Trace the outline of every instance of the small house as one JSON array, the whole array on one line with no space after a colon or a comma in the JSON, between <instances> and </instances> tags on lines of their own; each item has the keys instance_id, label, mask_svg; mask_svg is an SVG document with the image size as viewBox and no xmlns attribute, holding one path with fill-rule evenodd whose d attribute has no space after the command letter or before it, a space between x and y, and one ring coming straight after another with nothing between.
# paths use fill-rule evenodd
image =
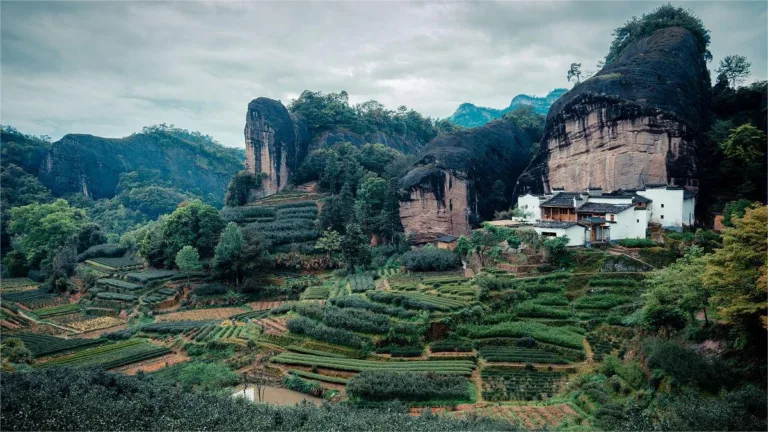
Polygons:
<instances>
[{"instance_id":1,"label":"small house","mask_svg":"<svg viewBox=\"0 0 768 432\"><path fill-rule=\"evenodd\" d=\"M457 244L458 237L450 235L444 235L436 238L436 244L439 249L446 249L452 251L456 248Z\"/></svg>"}]
</instances>

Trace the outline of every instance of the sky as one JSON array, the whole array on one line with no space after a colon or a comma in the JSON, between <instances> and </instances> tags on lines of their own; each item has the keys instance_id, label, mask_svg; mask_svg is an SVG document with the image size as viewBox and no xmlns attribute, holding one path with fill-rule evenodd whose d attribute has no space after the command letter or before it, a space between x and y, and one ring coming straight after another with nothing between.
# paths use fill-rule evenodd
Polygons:
<instances>
[{"instance_id":1,"label":"sky","mask_svg":"<svg viewBox=\"0 0 768 432\"><path fill-rule=\"evenodd\" d=\"M0 124L11 125L27 134L48 135L57 140L69 132L121 138L152 124L166 123L209 134L226 146L242 147L247 102L261 96L282 100L286 106L304 90L328 92L348 91L352 104L374 99L393 109L402 104L434 118L448 117L463 101L503 109L516 94L546 95L553 88L570 86L565 77L570 64L577 61L587 71L607 54L613 29L663 3L659 2L581 1L535 2L211 2L0 2ZM711 31L712 71L726 54L746 55L753 65L751 81L768 79L768 1L690 2L672 2L693 10Z\"/></svg>"}]
</instances>

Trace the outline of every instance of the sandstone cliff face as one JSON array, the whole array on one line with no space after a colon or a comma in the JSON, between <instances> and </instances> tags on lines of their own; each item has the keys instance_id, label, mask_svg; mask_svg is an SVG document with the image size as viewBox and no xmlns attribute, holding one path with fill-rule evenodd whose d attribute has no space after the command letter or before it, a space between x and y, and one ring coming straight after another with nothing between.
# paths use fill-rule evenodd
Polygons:
<instances>
[{"instance_id":1,"label":"sandstone cliff face","mask_svg":"<svg viewBox=\"0 0 768 432\"><path fill-rule=\"evenodd\" d=\"M286 186L290 172L296 169L306 153L309 140L309 135L306 126L298 116L292 116L280 102L266 98L259 98L249 102L244 133L245 137L246 157L245 161L247 170L255 174L261 172L267 175L263 181L263 187L259 192L260 197L269 196L279 191Z\"/></svg>"},{"instance_id":2,"label":"sandstone cliff face","mask_svg":"<svg viewBox=\"0 0 768 432\"><path fill-rule=\"evenodd\" d=\"M38 174L40 181L58 196L78 192L94 199L114 197L121 173L145 170L156 172L161 180L179 189L205 198L212 197L220 200L223 196L230 178L236 172L242 169L242 151L219 146L215 149L163 133L142 133L119 139L102 138L90 135L71 134L54 143L41 162Z\"/></svg>"},{"instance_id":3,"label":"sandstone cliff face","mask_svg":"<svg viewBox=\"0 0 768 432\"><path fill-rule=\"evenodd\" d=\"M471 220L488 219L493 215L496 203L491 200L495 184L499 181L505 185L506 202L511 201L513 183L528 163L533 143L530 137L511 121L497 120L481 127L469 130L462 130L440 136L430 142L414 168L401 180L401 185L408 195L401 201L400 210L401 221L406 233L428 240L440 234L462 235L469 232Z\"/></svg>"},{"instance_id":4,"label":"sandstone cliff face","mask_svg":"<svg viewBox=\"0 0 768 432\"><path fill-rule=\"evenodd\" d=\"M469 182L465 179L461 179L453 173L436 170L431 174L437 177L433 183L436 187L416 187L411 190L407 200L401 200L400 207L400 218L406 235L416 242L431 241L444 234L449 234L457 236L469 234L470 229L469 220L470 207Z\"/></svg>"},{"instance_id":5,"label":"sandstone cliff face","mask_svg":"<svg viewBox=\"0 0 768 432\"><path fill-rule=\"evenodd\" d=\"M554 187L563 187L569 190L585 189L589 186L598 186L608 190L640 188L649 183L667 183L694 188L698 186L698 164L697 149L699 134L708 108L709 84L706 66L692 34L684 29L675 27L661 30L627 48L614 63L607 66L595 76L576 86L553 105L547 119L547 126L540 150L524 173L519 178L515 194L530 191L535 193L548 192Z\"/></svg>"}]
</instances>

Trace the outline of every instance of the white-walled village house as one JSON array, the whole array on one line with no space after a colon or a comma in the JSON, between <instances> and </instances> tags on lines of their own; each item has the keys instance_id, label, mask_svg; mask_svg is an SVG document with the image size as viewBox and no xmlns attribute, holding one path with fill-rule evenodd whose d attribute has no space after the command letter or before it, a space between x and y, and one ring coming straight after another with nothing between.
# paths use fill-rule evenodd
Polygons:
<instances>
[{"instance_id":1,"label":"white-walled village house","mask_svg":"<svg viewBox=\"0 0 768 432\"><path fill-rule=\"evenodd\" d=\"M518 197L518 208L527 215L520 221L533 224L533 228L539 235L556 237L569 236L569 246L580 246L636 238L645 238L649 223L659 224L666 229L679 230L694 223L695 194L681 187L664 185L647 185L643 190L621 190L605 194L600 188L590 188L584 192L567 192L562 189L554 188L551 193L539 196L528 194Z\"/></svg>"}]
</instances>

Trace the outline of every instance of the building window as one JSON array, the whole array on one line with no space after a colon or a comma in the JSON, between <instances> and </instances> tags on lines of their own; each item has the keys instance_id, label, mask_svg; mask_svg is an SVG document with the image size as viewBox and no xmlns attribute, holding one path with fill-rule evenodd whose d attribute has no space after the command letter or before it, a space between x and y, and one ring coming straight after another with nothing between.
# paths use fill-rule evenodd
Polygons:
<instances>
[{"instance_id":1,"label":"building window","mask_svg":"<svg viewBox=\"0 0 768 432\"><path fill-rule=\"evenodd\" d=\"M639 225L639 219L638 219L636 221Z\"/></svg>"},{"instance_id":2,"label":"building window","mask_svg":"<svg viewBox=\"0 0 768 432\"><path fill-rule=\"evenodd\" d=\"M664 204L661 204L661 208L664 208Z\"/></svg>"},{"instance_id":3,"label":"building window","mask_svg":"<svg viewBox=\"0 0 768 432\"><path fill-rule=\"evenodd\" d=\"M616 215L612 214L610 215L610 219L612 222L615 221L615 216Z\"/></svg>"},{"instance_id":4,"label":"building window","mask_svg":"<svg viewBox=\"0 0 768 432\"><path fill-rule=\"evenodd\" d=\"M663 220L664 219L664 215L662 215L659 217Z\"/></svg>"}]
</instances>

